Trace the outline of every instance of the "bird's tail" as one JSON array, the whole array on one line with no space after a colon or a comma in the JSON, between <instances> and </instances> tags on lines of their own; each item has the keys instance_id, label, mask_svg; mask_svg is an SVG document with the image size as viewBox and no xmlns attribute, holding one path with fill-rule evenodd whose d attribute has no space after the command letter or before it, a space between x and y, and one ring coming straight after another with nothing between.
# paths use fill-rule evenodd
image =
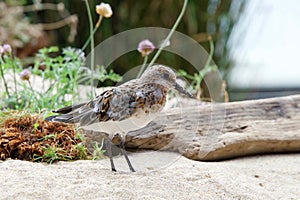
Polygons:
<instances>
[{"instance_id":1,"label":"bird's tail","mask_svg":"<svg viewBox=\"0 0 300 200\"><path fill-rule=\"evenodd\" d=\"M55 122L71 123L77 123L76 119L75 121L74 118L74 114L63 114L61 115L56 115L47 117L45 120Z\"/></svg>"},{"instance_id":2,"label":"bird's tail","mask_svg":"<svg viewBox=\"0 0 300 200\"><path fill-rule=\"evenodd\" d=\"M86 105L86 103L82 103L74 106L69 106L53 111L52 112L60 114L61 115L57 115L51 116L46 118L46 120L55 122L72 123L79 123L80 126L86 126L91 124L97 122L98 118L95 112L89 107L83 105Z\"/></svg>"},{"instance_id":3,"label":"bird's tail","mask_svg":"<svg viewBox=\"0 0 300 200\"><path fill-rule=\"evenodd\" d=\"M50 116L44 119L47 121L54 121L54 119L58 116L60 115L53 115L55 116Z\"/></svg>"},{"instance_id":4,"label":"bird's tail","mask_svg":"<svg viewBox=\"0 0 300 200\"><path fill-rule=\"evenodd\" d=\"M57 110L52 111L52 112L60 114L66 114L70 113L75 110L85 105L86 105L86 103L82 103L74 106L72 105L61 108Z\"/></svg>"}]
</instances>

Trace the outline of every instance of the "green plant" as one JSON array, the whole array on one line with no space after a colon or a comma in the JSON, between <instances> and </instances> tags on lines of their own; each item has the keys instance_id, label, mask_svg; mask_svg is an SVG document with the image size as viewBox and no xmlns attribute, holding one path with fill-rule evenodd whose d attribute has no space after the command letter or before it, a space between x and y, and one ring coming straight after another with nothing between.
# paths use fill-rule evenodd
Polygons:
<instances>
[{"instance_id":1,"label":"green plant","mask_svg":"<svg viewBox=\"0 0 300 200\"><path fill-rule=\"evenodd\" d=\"M110 5L105 3L101 3L101 4L96 6L96 11L99 16L98 20L95 26L95 28L93 27L93 23L91 11L88 0L85 0L85 5L87 10L89 23L89 27L90 35L89 37L81 49L83 50L81 51L85 50L90 41L91 47L91 70L93 71L95 70L94 65L94 56L95 58L94 51L94 35L99 27L102 21L103 17L107 18L111 17L112 13L112 11ZM90 82L90 84L92 88L92 96L94 92L92 85L93 87L93 79L91 79Z\"/></svg>"},{"instance_id":2,"label":"green plant","mask_svg":"<svg viewBox=\"0 0 300 200\"><path fill-rule=\"evenodd\" d=\"M34 123L33 126L32 133L34 133L37 129L38 131L39 124L38 123Z\"/></svg>"},{"instance_id":3,"label":"green plant","mask_svg":"<svg viewBox=\"0 0 300 200\"><path fill-rule=\"evenodd\" d=\"M5 45L0 46L0 77L2 80L4 87L5 91L4 94L0 94L1 95L3 100L0 103L3 104L3 103L8 107L16 108L21 107L22 107L22 102L19 102L19 97L22 93L22 90L18 90L17 85L17 81L16 74L22 71L22 66L19 59L13 56L11 45L7 44L3 44ZM13 85L13 87L10 86ZM2 105L0 108L1 109Z\"/></svg>"},{"instance_id":4,"label":"green plant","mask_svg":"<svg viewBox=\"0 0 300 200\"><path fill-rule=\"evenodd\" d=\"M41 161L46 162L50 164L51 164L56 161L62 160L66 161L68 160L72 160L72 157L68 156L64 149L59 147L47 145L46 147L42 146L42 148L44 151L44 152L42 156L34 156L34 161Z\"/></svg>"},{"instance_id":5,"label":"green plant","mask_svg":"<svg viewBox=\"0 0 300 200\"><path fill-rule=\"evenodd\" d=\"M168 46L169 43L171 38L179 24L186 10L188 4L188 0L184 0L183 7L182 5L181 11L168 35L166 37L162 42L158 49L158 50L154 56L153 57L149 64L147 64L149 54L152 53L155 48L153 44L149 41L148 40L144 40L140 42L138 47L137 50L141 53L144 58L143 64L137 76L137 78L141 76L144 71L145 70L153 65L161 53L164 48Z\"/></svg>"},{"instance_id":6,"label":"green plant","mask_svg":"<svg viewBox=\"0 0 300 200\"><path fill-rule=\"evenodd\" d=\"M76 140L81 141L81 142L75 145L74 146L74 150L76 155L76 159L85 159L90 158L91 154L91 153L84 144L85 144L85 140L86 141L84 136L80 131L76 130L75 139Z\"/></svg>"},{"instance_id":7,"label":"green plant","mask_svg":"<svg viewBox=\"0 0 300 200\"><path fill-rule=\"evenodd\" d=\"M57 104L70 104L71 100L67 100L67 95L72 96L72 100L80 100L78 93L78 84L84 84L90 80L103 82L106 80L111 80L115 82L120 81L122 77L116 74L111 70L107 72L104 67L97 66L94 71L85 67L85 58L84 53L82 50L69 47L62 49L62 55L51 57L51 54L58 53L59 49L56 47L51 47L42 49L41 49L37 55L37 61L34 68L34 73L43 77L43 80L50 80L50 85L40 97L41 99L45 94L49 95L45 102L47 104L49 98L52 99L53 104L49 106L45 105L40 105L40 107L46 108L48 107L53 108L61 106ZM43 65L45 68L43 71L38 68Z\"/></svg>"},{"instance_id":8,"label":"green plant","mask_svg":"<svg viewBox=\"0 0 300 200\"><path fill-rule=\"evenodd\" d=\"M76 132L75 139L82 141L86 140L84 139L86 138L82 135L84 134L79 133L79 129L76 129Z\"/></svg>"},{"instance_id":9,"label":"green plant","mask_svg":"<svg viewBox=\"0 0 300 200\"><path fill-rule=\"evenodd\" d=\"M86 159L88 156L89 152L85 145L81 143L79 143L74 146L76 152L77 158L78 159Z\"/></svg>"},{"instance_id":10,"label":"green plant","mask_svg":"<svg viewBox=\"0 0 300 200\"><path fill-rule=\"evenodd\" d=\"M103 148L104 141L103 138L100 147L99 145L96 141L93 147L94 149L92 155L92 160L98 160L103 158L104 156L105 149L104 151Z\"/></svg>"},{"instance_id":11,"label":"green plant","mask_svg":"<svg viewBox=\"0 0 300 200\"><path fill-rule=\"evenodd\" d=\"M51 140L56 138L57 136L57 134L50 134L46 135L39 140L44 141L51 139Z\"/></svg>"},{"instance_id":12,"label":"green plant","mask_svg":"<svg viewBox=\"0 0 300 200\"><path fill-rule=\"evenodd\" d=\"M210 52L207 60L205 65L198 73L194 73L194 75L191 75L189 74L185 71L181 69L178 71L178 75L181 76L182 76L190 80L191 80L191 84L190 84L193 90L197 92L197 98L200 98L200 94L201 84L205 76L210 72L214 71L218 71L218 66L214 64L212 64L212 58L214 51L214 46L213 41L210 37L209 41L210 47Z\"/></svg>"},{"instance_id":13,"label":"green plant","mask_svg":"<svg viewBox=\"0 0 300 200\"><path fill-rule=\"evenodd\" d=\"M59 47L52 47L40 49L36 57L36 61L33 70L33 74L41 76L43 78L42 87L42 91L37 93L39 101L38 108L46 108L53 109L61 104L63 105L72 103L68 99L67 95L73 95L74 98L78 97L77 92L78 93L77 89L78 84L77 81L81 75L80 70L81 67L84 66L85 59L84 54L81 50L69 47L61 49L63 54L59 55ZM40 70L41 65L45 70ZM54 54L58 54L58 56L50 56Z\"/></svg>"},{"instance_id":14,"label":"green plant","mask_svg":"<svg viewBox=\"0 0 300 200\"><path fill-rule=\"evenodd\" d=\"M39 112L44 109L51 110L64 105L70 104L75 100L79 100L78 89L79 84L84 84L90 80L102 82L107 80L111 80L115 82L120 81L122 77L112 71L106 71L104 67L97 66L94 71L85 67L85 57L83 52L79 49L71 48L72 47L63 48L61 54L58 47L51 47L40 49L35 58L35 62L33 68L26 69L22 71L23 68L18 59L13 56L11 52L7 53L1 55L0 76L4 84L5 91L3 95L3 107L20 110L25 109L29 109L36 112ZM32 74L40 76L42 79L39 89L35 89L32 84ZM9 87L6 74L12 74L14 87ZM16 78L21 71L20 77L22 80Z\"/></svg>"}]
</instances>

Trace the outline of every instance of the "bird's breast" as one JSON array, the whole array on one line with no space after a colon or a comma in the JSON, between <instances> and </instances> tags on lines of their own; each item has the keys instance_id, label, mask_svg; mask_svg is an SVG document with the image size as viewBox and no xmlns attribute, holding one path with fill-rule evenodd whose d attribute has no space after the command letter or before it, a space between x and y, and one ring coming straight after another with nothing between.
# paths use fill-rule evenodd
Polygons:
<instances>
[{"instance_id":1,"label":"bird's breast","mask_svg":"<svg viewBox=\"0 0 300 200\"><path fill-rule=\"evenodd\" d=\"M115 133L125 134L131 131L143 128L144 127L155 118L155 114L147 114L144 112L139 113L141 114L136 114L123 120L119 121L114 121L112 120L99 122L86 126L83 127L84 129L91 130L98 132L104 132L110 134L117 134Z\"/></svg>"}]
</instances>

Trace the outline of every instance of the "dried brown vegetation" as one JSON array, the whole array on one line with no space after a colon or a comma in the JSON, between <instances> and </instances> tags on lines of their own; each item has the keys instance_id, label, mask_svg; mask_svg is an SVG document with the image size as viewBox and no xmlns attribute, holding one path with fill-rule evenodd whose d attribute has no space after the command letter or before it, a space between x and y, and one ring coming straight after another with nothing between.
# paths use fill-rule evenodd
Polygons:
<instances>
[{"instance_id":1,"label":"dried brown vegetation","mask_svg":"<svg viewBox=\"0 0 300 200\"><path fill-rule=\"evenodd\" d=\"M16 113L12 114L10 112L10 116L2 117L0 123L0 157L2 161L9 158L14 159L18 159L32 161L42 161L51 163L58 160L64 160L85 159L90 153L82 144L82 140L76 132L75 126L61 123L45 121L37 115Z\"/></svg>"}]
</instances>

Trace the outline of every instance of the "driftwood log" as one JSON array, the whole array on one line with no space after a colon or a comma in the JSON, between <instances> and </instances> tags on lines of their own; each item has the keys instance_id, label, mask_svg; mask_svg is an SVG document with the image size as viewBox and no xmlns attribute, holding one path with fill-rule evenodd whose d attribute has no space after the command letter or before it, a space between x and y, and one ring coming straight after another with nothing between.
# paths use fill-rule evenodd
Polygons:
<instances>
[{"instance_id":1,"label":"driftwood log","mask_svg":"<svg viewBox=\"0 0 300 200\"><path fill-rule=\"evenodd\" d=\"M167 150L177 151L186 157L195 160L210 161L226 159L241 156L265 153L284 152L300 152L300 95L291 96L276 98L226 103L215 103L190 107L184 107L172 109L162 113L144 128L128 133L126 137L126 147L138 149Z\"/></svg>"}]
</instances>

